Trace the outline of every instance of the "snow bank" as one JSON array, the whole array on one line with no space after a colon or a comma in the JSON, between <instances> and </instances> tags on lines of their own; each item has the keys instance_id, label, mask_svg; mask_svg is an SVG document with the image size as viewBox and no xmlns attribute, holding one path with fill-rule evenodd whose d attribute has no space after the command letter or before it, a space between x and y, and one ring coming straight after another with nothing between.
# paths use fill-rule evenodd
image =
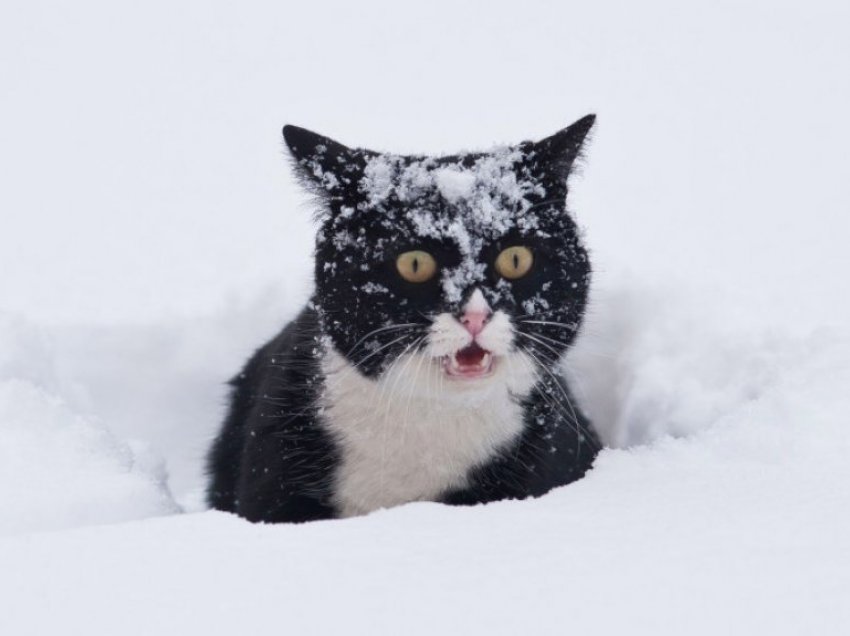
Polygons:
<instances>
[{"instance_id":1,"label":"snow bank","mask_svg":"<svg viewBox=\"0 0 850 636\"><path fill-rule=\"evenodd\" d=\"M585 324L564 368L606 444L619 448L648 443L667 435L678 438L704 430L759 399L797 369L808 354L814 355L834 334L826 327L800 333L771 322L766 316L759 324L741 320L736 311L734 296L702 289L645 283L623 274L594 288Z\"/></svg>"},{"instance_id":2,"label":"snow bank","mask_svg":"<svg viewBox=\"0 0 850 636\"><path fill-rule=\"evenodd\" d=\"M609 276L596 292L585 332L567 365L583 401L610 444L586 478L537 500L464 508L418 503L355 519L293 526L255 526L232 516L209 512L0 539L0 595L8 604L0 616L0 633L138 634L165 633L233 634L283 625L294 633L565 633L797 634L807 630L829 635L850 620L845 598L850 585L850 439L845 430L850 406L850 335L846 328L820 328L802 336L775 326L753 326L704 290L662 287L619 276ZM204 413L204 399L250 340L224 313L201 329L178 322L149 329L64 330L61 347L32 325L6 320L0 330L4 354L0 370L0 531L18 532L133 519L175 511L159 473L91 418L81 417L57 394L67 394L72 371L96 389L89 399L120 415L158 396L167 398L146 413L168 417L178 393ZM193 420L189 409L161 431L162 439L186 437L202 448L218 421L202 420L186 431L175 425ZM199 457L186 455L184 443L164 447L174 463L197 467ZM273 327L279 308L251 306L257 326ZM176 383L173 397L157 392L164 379Z\"/></svg>"},{"instance_id":3,"label":"snow bank","mask_svg":"<svg viewBox=\"0 0 850 636\"><path fill-rule=\"evenodd\" d=\"M464 508L415 503L361 518L293 526L256 526L222 513L205 513L30 537L10 538L0 542L0 597L11 601L0 617L1 633L49 633L61 624L63 633L187 633L226 634L264 631L275 624L292 633L433 633L731 634L838 634L850 618L845 592L850 588L850 496L846 415L850 410L850 336L826 329L807 338L753 344L741 371L723 346L714 360L728 356L725 368L689 381L674 374L651 390L652 380L621 389L620 417L659 423L682 414L677 406L695 398L700 416L680 421L698 430L682 437L664 436L650 444L604 451L588 477L537 500ZM680 374L689 356L708 351L705 342L685 354L652 353L632 372L668 365ZM755 372L755 390L722 398L717 415L702 407L719 395L718 385ZM754 349L766 353L760 364Z\"/></svg>"},{"instance_id":4,"label":"snow bank","mask_svg":"<svg viewBox=\"0 0 850 636\"><path fill-rule=\"evenodd\" d=\"M62 528L80 525L114 522L176 512L177 508L167 488L164 466L142 443L129 444L117 439L95 418L76 413L58 393L59 384L53 371L54 364L48 337L44 332L18 319L0 314L0 534Z\"/></svg>"},{"instance_id":5,"label":"snow bank","mask_svg":"<svg viewBox=\"0 0 850 636\"><path fill-rule=\"evenodd\" d=\"M310 291L305 284L282 284L271 286L248 298L235 294L223 300L216 311L191 318L174 318L147 325L117 323L109 326L77 325L53 327L56 372L78 410L95 413L121 438L141 437L166 459L171 488L181 505L193 507L200 501L204 484L203 459L224 415L228 380L235 375L252 352L281 328L300 308Z\"/></svg>"}]
</instances>

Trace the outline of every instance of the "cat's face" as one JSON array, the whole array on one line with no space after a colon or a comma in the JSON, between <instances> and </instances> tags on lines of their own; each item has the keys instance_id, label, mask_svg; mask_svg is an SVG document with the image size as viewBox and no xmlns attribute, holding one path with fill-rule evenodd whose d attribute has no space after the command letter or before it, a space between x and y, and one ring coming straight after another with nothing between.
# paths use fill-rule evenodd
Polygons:
<instances>
[{"instance_id":1,"label":"cat's face","mask_svg":"<svg viewBox=\"0 0 850 636\"><path fill-rule=\"evenodd\" d=\"M440 385L467 391L512 374L525 377L530 366L553 368L574 338L584 312L591 269L575 225L565 206L569 173L594 120L591 115L547 139L481 153L441 157L398 156L347 147L303 129L288 126L283 131L305 185L321 196L321 226L317 239L314 302L325 332L338 355L369 378L382 379L414 365Z\"/></svg>"}]
</instances>

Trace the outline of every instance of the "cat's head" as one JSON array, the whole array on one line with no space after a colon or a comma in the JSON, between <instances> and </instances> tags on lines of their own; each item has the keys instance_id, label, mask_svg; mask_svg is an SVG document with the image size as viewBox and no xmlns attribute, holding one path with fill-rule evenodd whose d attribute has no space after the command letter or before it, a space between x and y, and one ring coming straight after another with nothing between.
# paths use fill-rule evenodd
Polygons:
<instances>
[{"instance_id":1,"label":"cat's head","mask_svg":"<svg viewBox=\"0 0 850 636\"><path fill-rule=\"evenodd\" d=\"M515 367L532 364L553 368L576 335L585 308L591 268L574 221L565 206L569 177L595 119L591 114L546 139L480 152L437 157L396 155L349 147L301 128L286 126L283 133L302 182L319 197L320 206L315 268L316 292L313 301L335 351L368 378L379 378L418 356L443 385L467 388L486 385L489 378L506 377Z\"/></svg>"}]
</instances>

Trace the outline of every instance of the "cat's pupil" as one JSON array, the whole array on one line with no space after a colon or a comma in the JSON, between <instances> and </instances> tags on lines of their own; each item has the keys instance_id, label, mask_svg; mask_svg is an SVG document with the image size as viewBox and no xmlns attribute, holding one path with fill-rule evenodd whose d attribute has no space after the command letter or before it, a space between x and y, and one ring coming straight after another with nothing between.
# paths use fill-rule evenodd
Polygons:
<instances>
[{"instance_id":1,"label":"cat's pupil","mask_svg":"<svg viewBox=\"0 0 850 636\"><path fill-rule=\"evenodd\" d=\"M513 263L514 269L519 269L519 259L518 254L514 253L513 256Z\"/></svg>"},{"instance_id":2,"label":"cat's pupil","mask_svg":"<svg viewBox=\"0 0 850 636\"><path fill-rule=\"evenodd\" d=\"M418 273L419 265L418 258L414 258L412 265L412 269L414 274Z\"/></svg>"}]
</instances>

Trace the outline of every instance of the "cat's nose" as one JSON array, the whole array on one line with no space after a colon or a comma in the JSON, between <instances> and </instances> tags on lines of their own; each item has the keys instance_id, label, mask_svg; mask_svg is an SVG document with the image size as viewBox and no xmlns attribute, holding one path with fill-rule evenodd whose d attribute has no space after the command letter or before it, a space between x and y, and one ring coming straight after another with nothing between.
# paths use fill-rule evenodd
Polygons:
<instances>
[{"instance_id":1,"label":"cat's nose","mask_svg":"<svg viewBox=\"0 0 850 636\"><path fill-rule=\"evenodd\" d=\"M489 312L465 312L461 319L463 325L472 336L475 336L482 331L489 317Z\"/></svg>"},{"instance_id":2,"label":"cat's nose","mask_svg":"<svg viewBox=\"0 0 850 636\"><path fill-rule=\"evenodd\" d=\"M492 312L480 289L476 289L473 293L463 309L463 314L460 320L461 323L473 337L480 333L486 324Z\"/></svg>"}]
</instances>

